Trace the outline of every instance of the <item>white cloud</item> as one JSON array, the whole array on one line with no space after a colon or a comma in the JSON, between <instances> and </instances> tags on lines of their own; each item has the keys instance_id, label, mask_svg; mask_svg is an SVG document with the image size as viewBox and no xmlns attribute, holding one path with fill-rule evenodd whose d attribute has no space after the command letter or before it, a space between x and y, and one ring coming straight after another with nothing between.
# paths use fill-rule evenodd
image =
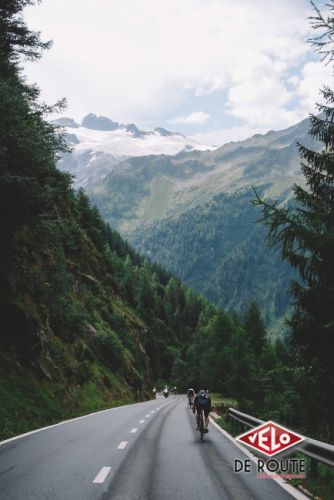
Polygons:
<instances>
[{"instance_id":1,"label":"white cloud","mask_svg":"<svg viewBox=\"0 0 334 500\"><path fill-rule=\"evenodd\" d=\"M186 125L201 124L205 123L210 119L210 115L202 111L197 111L199 112L193 112L186 116L182 116L174 118L169 120L169 123L178 124L188 124Z\"/></svg>"},{"instance_id":2,"label":"white cloud","mask_svg":"<svg viewBox=\"0 0 334 500\"><path fill-rule=\"evenodd\" d=\"M243 120L248 126L255 127L267 127L271 128L284 127L290 125L301 118L296 111L289 110L288 105L293 97L292 93L288 91L286 84L282 77L282 72L276 69L271 59L267 56L258 56L256 60L252 59L243 68L237 68L234 74L235 79L228 93L227 106L232 115Z\"/></svg>"},{"instance_id":3,"label":"white cloud","mask_svg":"<svg viewBox=\"0 0 334 500\"><path fill-rule=\"evenodd\" d=\"M332 87L333 87L333 70L331 66L318 62L307 62L303 67L299 75L291 78L290 82L295 88L295 94L299 97L301 106L305 113L316 111L315 103L318 103L322 101L319 91L321 87L326 85Z\"/></svg>"},{"instance_id":4,"label":"white cloud","mask_svg":"<svg viewBox=\"0 0 334 500\"><path fill-rule=\"evenodd\" d=\"M184 0L87 0L83 2L79 0L45 0L40 6L28 7L26 16L31 27L41 31L44 39L54 38L54 46L39 63L27 65L29 80L37 81L43 90L42 96L50 103L65 95L70 106L67 114L79 119L90 111L108 116L120 122L134 121L140 124L150 120L158 120L172 114L183 118L182 104L193 99L193 109L200 107L213 114L202 100L214 92L223 91L221 109L226 108L231 115L242 120L248 128L274 127L288 125L299 119L312 100L313 88L321 85L322 74L312 75L312 68L304 66L304 72L295 83L293 92L289 90L291 72L312 51L306 43L308 26L307 16L311 13L308 0ZM291 105L292 97L301 99L301 105ZM209 123L205 118L197 120L197 124ZM200 106L195 99L201 99Z\"/></svg>"}]
</instances>

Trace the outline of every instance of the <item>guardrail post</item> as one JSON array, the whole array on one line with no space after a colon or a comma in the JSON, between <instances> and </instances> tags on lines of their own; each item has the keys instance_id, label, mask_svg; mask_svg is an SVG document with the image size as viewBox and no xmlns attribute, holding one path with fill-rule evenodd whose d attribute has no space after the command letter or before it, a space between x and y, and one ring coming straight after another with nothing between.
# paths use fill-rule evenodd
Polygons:
<instances>
[{"instance_id":1,"label":"guardrail post","mask_svg":"<svg viewBox=\"0 0 334 500\"><path fill-rule=\"evenodd\" d=\"M315 458L311 457L310 460L310 474L311 478L316 479L318 478L318 462Z\"/></svg>"}]
</instances>

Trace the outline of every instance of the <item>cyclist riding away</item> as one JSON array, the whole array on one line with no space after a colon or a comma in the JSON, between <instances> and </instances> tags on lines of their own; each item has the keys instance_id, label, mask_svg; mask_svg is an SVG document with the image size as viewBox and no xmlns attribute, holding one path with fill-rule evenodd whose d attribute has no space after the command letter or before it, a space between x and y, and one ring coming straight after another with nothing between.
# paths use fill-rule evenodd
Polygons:
<instances>
[{"instance_id":1,"label":"cyclist riding away","mask_svg":"<svg viewBox=\"0 0 334 500\"><path fill-rule=\"evenodd\" d=\"M202 410L204 411L205 421L205 432L208 432L209 416L209 414L211 410L211 399L209 396L208 391L202 390L201 389L195 397L193 407L193 412L194 414L196 410L196 424L197 422L196 430L199 430L200 416Z\"/></svg>"},{"instance_id":2,"label":"cyclist riding away","mask_svg":"<svg viewBox=\"0 0 334 500\"><path fill-rule=\"evenodd\" d=\"M189 388L187 392L187 396L190 408L192 406L195 395L195 393L194 389L190 388Z\"/></svg>"}]
</instances>

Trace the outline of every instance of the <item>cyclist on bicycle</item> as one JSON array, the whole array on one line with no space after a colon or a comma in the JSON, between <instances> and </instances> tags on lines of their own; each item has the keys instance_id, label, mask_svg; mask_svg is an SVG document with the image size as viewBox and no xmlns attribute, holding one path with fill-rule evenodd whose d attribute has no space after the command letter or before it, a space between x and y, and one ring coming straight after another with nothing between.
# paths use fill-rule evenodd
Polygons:
<instances>
[{"instance_id":1,"label":"cyclist on bicycle","mask_svg":"<svg viewBox=\"0 0 334 500\"><path fill-rule=\"evenodd\" d=\"M190 407L192 406L195 395L195 393L194 389L190 388L189 388L187 392L187 396Z\"/></svg>"},{"instance_id":2,"label":"cyclist on bicycle","mask_svg":"<svg viewBox=\"0 0 334 500\"><path fill-rule=\"evenodd\" d=\"M208 391L202 390L201 389L195 397L193 407L193 411L194 415L196 410L196 421L197 425L196 430L199 430L200 419L200 415L202 410L204 411L205 419L205 432L208 432L209 416L209 414L211 410L211 399L209 396Z\"/></svg>"}]
</instances>

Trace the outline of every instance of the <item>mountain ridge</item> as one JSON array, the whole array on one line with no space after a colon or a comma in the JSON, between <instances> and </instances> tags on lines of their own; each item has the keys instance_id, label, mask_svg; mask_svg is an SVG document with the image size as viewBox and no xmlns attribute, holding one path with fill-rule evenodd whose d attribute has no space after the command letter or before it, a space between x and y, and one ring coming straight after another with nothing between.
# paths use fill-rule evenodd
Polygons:
<instances>
[{"instance_id":1,"label":"mountain ridge","mask_svg":"<svg viewBox=\"0 0 334 500\"><path fill-rule=\"evenodd\" d=\"M53 121L54 124L62 128L64 138L72 149L72 154L63 154L60 159L59 166L61 170L70 172L74 179L75 186L89 189L112 171L115 165L128 158L140 156L147 156L164 154L172 156L184 151L215 149L214 147L201 145L192 139L186 137L178 132L172 132L161 127L157 127L152 131L141 130L134 124L123 125L103 116L98 117L92 113L84 117L80 124L69 118L64 117Z\"/></svg>"},{"instance_id":2,"label":"mountain ridge","mask_svg":"<svg viewBox=\"0 0 334 500\"><path fill-rule=\"evenodd\" d=\"M127 158L119 162L100 182L95 183L88 192L107 220L113 224L127 237L131 238L131 233L142 227L146 227L162 218L180 214L190 208L203 203L222 192L229 192L252 185L268 184L268 194L275 196L291 188L296 181L302 182L297 144L299 141L317 148L318 145L307 136L309 120L305 119L292 127L276 132L271 131L263 135L258 134L243 141L228 143L212 151L182 151L173 156L169 155L149 155L145 157ZM123 210L119 213L120 201ZM158 202L159 197L160 209L157 208ZM131 202L127 204L127 196ZM137 182L132 182L133 176Z\"/></svg>"}]
</instances>

